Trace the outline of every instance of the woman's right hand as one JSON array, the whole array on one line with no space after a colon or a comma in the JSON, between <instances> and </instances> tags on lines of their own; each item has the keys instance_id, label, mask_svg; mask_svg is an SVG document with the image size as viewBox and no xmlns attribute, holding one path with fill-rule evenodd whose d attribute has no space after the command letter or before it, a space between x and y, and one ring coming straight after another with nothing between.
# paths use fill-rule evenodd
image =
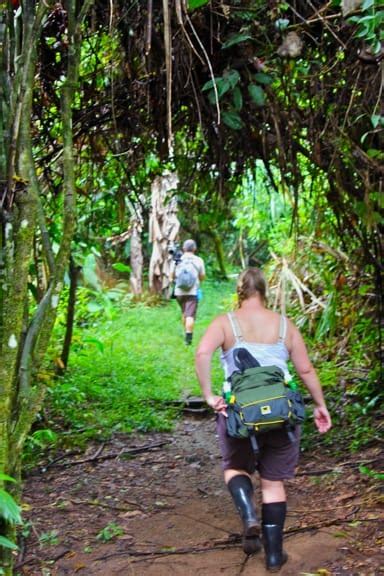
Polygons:
<instances>
[{"instance_id":1,"label":"woman's right hand","mask_svg":"<svg viewBox=\"0 0 384 576\"><path fill-rule=\"evenodd\" d=\"M206 402L215 412L224 414L224 416L228 416L226 411L227 405L223 397L218 395L211 394L205 398Z\"/></svg>"}]
</instances>

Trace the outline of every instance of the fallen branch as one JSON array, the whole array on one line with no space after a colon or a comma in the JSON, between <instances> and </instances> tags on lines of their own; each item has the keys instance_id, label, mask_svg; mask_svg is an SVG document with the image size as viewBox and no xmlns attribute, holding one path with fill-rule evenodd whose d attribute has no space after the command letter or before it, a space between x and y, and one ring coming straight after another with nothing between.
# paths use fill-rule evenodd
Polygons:
<instances>
[{"instance_id":1,"label":"fallen branch","mask_svg":"<svg viewBox=\"0 0 384 576\"><path fill-rule=\"evenodd\" d=\"M68 498L61 497L56 500L47 504L38 506L40 509L49 508L53 508L57 506L61 505L61 510L66 510L65 506L63 506L63 502L68 502L77 505L84 505L97 506L108 509L113 510L128 512L132 512L132 509L124 506L116 506L110 505L100 502L96 500L84 500ZM145 514L145 509L139 504L130 500L124 499L123 502L124 504L128 504L139 510Z\"/></svg>"},{"instance_id":2,"label":"fallen branch","mask_svg":"<svg viewBox=\"0 0 384 576\"><path fill-rule=\"evenodd\" d=\"M18 570L24 566L25 566L34 562L42 563L46 560L38 556L35 555L30 558L16 564L15 566L15 570ZM62 551L49 560L53 564L71 552L71 550L67 549L63 551Z\"/></svg>"},{"instance_id":3,"label":"fallen branch","mask_svg":"<svg viewBox=\"0 0 384 576\"><path fill-rule=\"evenodd\" d=\"M304 526L294 527L284 530L284 535L287 537L291 536L295 534L310 531L319 530L327 527L347 524L351 521L347 518L341 519L335 519L323 522L319 524ZM362 522L369 522L382 520L379 516L374 518L356 518L355 521ZM349 516L352 514L350 512Z\"/></svg>"},{"instance_id":4,"label":"fallen branch","mask_svg":"<svg viewBox=\"0 0 384 576\"><path fill-rule=\"evenodd\" d=\"M331 512L335 510L340 509L355 508L356 504L355 503L351 503L351 504L342 505L338 506L334 506L329 508L321 508L317 509L311 508L310 512L312 513L310 514L316 513ZM290 514L295 515L302 515L308 513L308 509L293 509L289 508L287 515L289 516Z\"/></svg>"},{"instance_id":5,"label":"fallen branch","mask_svg":"<svg viewBox=\"0 0 384 576\"><path fill-rule=\"evenodd\" d=\"M74 455L81 454L81 452L77 451L70 452L72 453L62 455L50 462L45 466L40 467L41 471L42 472L46 472L48 468L52 467L53 465L71 455ZM90 462L95 460L99 457L105 446L104 442L97 450L95 454L90 458Z\"/></svg>"},{"instance_id":6,"label":"fallen branch","mask_svg":"<svg viewBox=\"0 0 384 576\"><path fill-rule=\"evenodd\" d=\"M343 462L338 464L334 467L321 470L317 470L298 472L295 475L295 477L304 476L317 476L337 472L338 468L352 466L356 466L371 464L382 461L382 457L370 460L353 461Z\"/></svg>"},{"instance_id":7,"label":"fallen branch","mask_svg":"<svg viewBox=\"0 0 384 576\"><path fill-rule=\"evenodd\" d=\"M92 460L97 460L99 458L105 447L105 443L102 443L101 445L94 455L94 456L91 457Z\"/></svg>"},{"instance_id":8,"label":"fallen branch","mask_svg":"<svg viewBox=\"0 0 384 576\"><path fill-rule=\"evenodd\" d=\"M198 518L198 519L194 517L184 513L182 514L176 510L175 509L174 514L174 515L182 517L205 525L216 530L221 531L227 534L228 534L228 538L230 538L234 537L234 534L228 530L212 523L206 521L200 518Z\"/></svg>"},{"instance_id":9,"label":"fallen branch","mask_svg":"<svg viewBox=\"0 0 384 576\"><path fill-rule=\"evenodd\" d=\"M208 552L213 550L224 549L237 546L241 540L240 535L235 534L225 540L219 540L213 541L210 545L209 543L190 547L180 548L165 548L157 550L141 551L134 549L128 549L124 551L112 553L95 558L95 561L103 561L113 557L125 556L142 557L148 557L153 558L158 556L179 555L191 554Z\"/></svg>"},{"instance_id":10,"label":"fallen branch","mask_svg":"<svg viewBox=\"0 0 384 576\"><path fill-rule=\"evenodd\" d=\"M178 548L164 548L157 550L138 550L130 548L124 551L112 553L95 558L95 561L103 561L114 557L125 556L137 557L142 559L178 555L195 554L209 552L215 550L222 550L238 546L242 537L238 534L233 534L225 540L216 540L210 543L190 547ZM349 519L335 519L321 523L307 526L301 526L289 528L284 531L284 535L288 537L302 532L318 530L328 527L342 525L348 523ZM371 522L380 520L379 517L365 519L356 519L360 522Z\"/></svg>"},{"instance_id":11,"label":"fallen branch","mask_svg":"<svg viewBox=\"0 0 384 576\"><path fill-rule=\"evenodd\" d=\"M73 456L78 455L82 453L82 451L78 450L75 450L68 452L61 455L49 462L45 465L41 466L39 466L40 471L43 472L47 471L51 466L53 466L62 460L69 457L69 456Z\"/></svg>"},{"instance_id":12,"label":"fallen branch","mask_svg":"<svg viewBox=\"0 0 384 576\"><path fill-rule=\"evenodd\" d=\"M124 506L116 506L110 505L100 502L96 500L80 500L70 499L69 501L77 505L85 505L96 506L115 511L132 512L131 508ZM144 513L145 511L142 506L137 503L128 500L124 500L125 503L129 504Z\"/></svg>"},{"instance_id":13,"label":"fallen branch","mask_svg":"<svg viewBox=\"0 0 384 576\"><path fill-rule=\"evenodd\" d=\"M80 460L69 461L58 465L58 467L62 467L73 466L87 463L116 458L126 455L133 455L138 454L152 450L161 447L170 443L169 441L156 442L158 443L149 444L134 448L127 449L123 449L119 452L111 453L100 455L101 450L99 449L96 454L88 458Z\"/></svg>"}]
</instances>

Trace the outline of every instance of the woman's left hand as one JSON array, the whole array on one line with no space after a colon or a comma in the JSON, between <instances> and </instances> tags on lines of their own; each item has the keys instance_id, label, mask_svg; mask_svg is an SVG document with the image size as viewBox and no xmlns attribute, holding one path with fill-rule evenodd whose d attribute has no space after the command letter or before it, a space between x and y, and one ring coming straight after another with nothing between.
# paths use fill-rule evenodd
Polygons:
<instances>
[{"instance_id":1,"label":"woman's left hand","mask_svg":"<svg viewBox=\"0 0 384 576\"><path fill-rule=\"evenodd\" d=\"M227 412L226 411L227 405L223 397L218 395L214 395L212 394L206 398L206 403L216 412L221 413L225 416L227 416Z\"/></svg>"},{"instance_id":2,"label":"woman's left hand","mask_svg":"<svg viewBox=\"0 0 384 576\"><path fill-rule=\"evenodd\" d=\"M314 418L317 428L320 433L325 433L330 429L332 425L331 418L327 409L326 406L317 406L314 410Z\"/></svg>"}]
</instances>

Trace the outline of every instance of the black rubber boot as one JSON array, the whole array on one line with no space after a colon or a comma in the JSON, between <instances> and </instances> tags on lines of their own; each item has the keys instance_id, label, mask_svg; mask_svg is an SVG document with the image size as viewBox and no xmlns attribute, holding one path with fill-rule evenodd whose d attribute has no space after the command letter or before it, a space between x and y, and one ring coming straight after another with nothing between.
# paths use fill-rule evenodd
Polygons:
<instances>
[{"instance_id":1,"label":"black rubber boot","mask_svg":"<svg viewBox=\"0 0 384 576\"><path fill-rule=\"evenodd\" d=\"M189 332L186 332L185 335L185 341L186 345L191 345L192 343L193 333Z\"/></svg>"},{"instance_id":2,"label":"black rubber boot","mask_svg":"<svg viewBox=\"0 0 384 576\"><path fill-rule=\"evenodd\" d=\"M253 488L252 483L249 477L245 475L236 475L228 482L228 487L236 507L239 513L243 523L243 539L242 543L244 552L248 555L258 552L262 547L260 539L260 524L256 514L255 506L253 500Z\"/></svg>"},{"instance_id":3,"label":"black rubber boot","mask_svg":"<svg viewBox=\"0 0 384 576\"><path fill-rule=\"evenodd\" d=\"M277 572L287 560L288 556L283 550L283 531L286 515L287 505L285 501L275 502L262 505L263 540L266 557L266 566L269 571L273 572Z\"/></svg>"},{"instance_id":4,"label":"black rubber boot","mask_svg":"<svg viewBox=\"0 0 384 576\"><path fill-rule=\"evenodd\" d=\"M288 560L288 555L283 549L283 526L276 524L263 524L262 530L263 532L263 540L266 558L266 564L267 570L274 572L278 572L286 561Z\"/></svg>"}]
</instances>

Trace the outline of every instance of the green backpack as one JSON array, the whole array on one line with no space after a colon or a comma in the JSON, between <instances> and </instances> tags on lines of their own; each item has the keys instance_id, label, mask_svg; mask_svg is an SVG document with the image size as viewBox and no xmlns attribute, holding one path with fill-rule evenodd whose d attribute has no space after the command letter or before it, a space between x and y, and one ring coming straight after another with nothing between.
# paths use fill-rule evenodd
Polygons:
<instances>
[{"instance_id":1,"label":"green backpack","mask_svg":"<svg viewBox=\"0 0 384 576\"><path fill-rule=\"evenodd\" d=\"M236 340L238 353L243 352L243 361L239 363L234 359L240 369L233 373L228 381L231 392L225 395L227 403L227 435L237 438L250 438L255 452L258 450L256 435L276 429L285 429L291 440L295 440L294 430L296 425L304 421L305 417L305 407L300 392L286 385L284 372L277 366L261 366L246 350L239 348L243 339L240 327L234 313L229 313L228 315ZM281 317L279 333L279 340L284 341L286 330L286 319ZM248 355L244 360L244 353Z\"/></svg>"},{"instance_id":2,"label":"green backpack","mask_svg":"<svg viewBox=\"0 0 384 576\"><path fill-rule=\"evenodd\" d=\"M254 448L257 443L255 437L257 433L264 433L274 429L285 428L289 436L293 439L293 432L296 425L304 421L305 417L305 409L301 394L285 385L285 379L283 371L278 366L260 366L246 369L242 372L233 373L231 379L231 395L229 399L227 411L227 431L230 436L237 438L245 438L250 437Z\"/></svg>"}]
</instances>

